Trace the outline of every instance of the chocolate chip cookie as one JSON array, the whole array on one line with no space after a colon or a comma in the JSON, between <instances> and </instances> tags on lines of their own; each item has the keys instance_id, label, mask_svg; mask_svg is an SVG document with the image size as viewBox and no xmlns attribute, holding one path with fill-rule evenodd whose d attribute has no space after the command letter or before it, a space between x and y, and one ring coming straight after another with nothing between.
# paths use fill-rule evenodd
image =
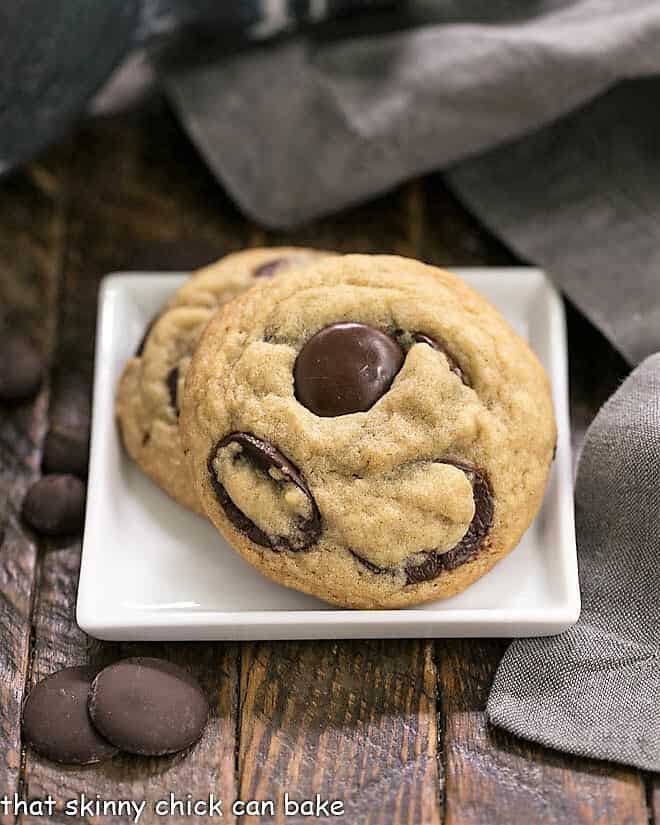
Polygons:
<instances>
[{"instance_id":1,"label":"chocolate chip cookie","mask_svg":"<svg viewBox=\"0 0 660 825\"><path fill-rule=\"evenodd\" d=\"M259 285L222 309L208 326L192 360L182 405L182 435L199 497L206 514L242 556L270 578L338 605L363 608L401 607L458 594L516 546L541 504L555 444L555 427L549 383L542 366L526 344L488 302L452 274L415 261L393 256L352 255L323 259L300 271Z\"/></svg>"},{"instance_id":2,"label":"chocolate chip cookie","mask_svg":"<svg viewBox=\"0 0 660 825\"><path fill-rule=\"evenodd\" d=\"M116 408L120 429L127 452L146 474L179 503L202 514L183 454L179 433L180 399L190 359L203 329L218 308L255 284L275 274L306 265L323 254L314 250L284 247L252 249L229 255L195 273L172 297L163 310L150 325L134 356L126 365L119 384Z\"/></svg>"}]
</instances>

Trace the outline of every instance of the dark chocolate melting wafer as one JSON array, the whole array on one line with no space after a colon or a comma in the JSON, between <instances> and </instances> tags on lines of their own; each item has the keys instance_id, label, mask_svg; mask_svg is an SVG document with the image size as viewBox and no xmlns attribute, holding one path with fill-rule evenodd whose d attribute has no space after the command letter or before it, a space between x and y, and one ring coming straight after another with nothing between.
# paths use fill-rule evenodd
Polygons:
<instances>
[{"instance_id":1,"label":"dark chocolate melting wafer","mask_svg":"<svg viewBox=\"0 0 660 825\"><path fill-rule=\"evenodd\" d=\"M95 726L110 742L125 751L136 754L154 756L174 753L188 748L201 737L207 722L209 709L207 700L198 682L185 670L165 660L146 657L134 657L119 661L103 669L94 680L89 697L89 712Z\"/></svg>"},{"instance_id":2,"label":"dark chocolate melting wafer","mask_svg":"<svg viewBox=\"0 0 660 825\"><path fill-rule=\"evenodd\" d=\"M48 474L71 474L84 478L87 474L89 459L89 428L70 429L70 428L52 428L46 436L42 461L42 470Z\"/></svg>"},{"instance_id":3,"label":"dark chocolate melting wafer","mask_svg":"<svg viewBox=\"0 0 660 825\"><path fill-rule=\"evenodd\" d=\"M32 485L23 502L22 514L25 522L38 532L52 536L73 535L82 531L85 511L85 486L80 479L72 475L62 475L52 474L43 477Z\"/></svg>"},{"instance_id":4,"label":"dark chocolate melting wafer","mask_svg":"<svg viewBox=\"0 0 660 825\"><path fill-rule=\"evenodd\" d=\"M404 353L400 345L393 337L378 329L361 323L345 322L331 325L319 331L308 340L299 353L294 366L295 395L302 405L320 417L332 417L367 411L387 392L404 362Z\"/></svg>"},{"instance_id":5,"label":"dark chocolate melting wafer","mask_svg":"<svg viewBox=\"0 0 660 825\"><path fill-rule=\"evenodd\" d=\"M97 669L89 667L70 667L46 677L33 688L24 705L22 719L22 733L24 742L45 757L56 762L81 765L97 763L113 757L119 750L104 738L93 726L88 711L88 695Z\"/></svg>"},{"instance_id":6,"label":"dark chocolate melting wafer","mask_svg":"<svg viewBox=\"0 0 660 825\"><path fill-rule=\"evenodd\" d=\"M17 402L26 400L34 396L38 391L41 385L45 369L43 358L29 339L19 335L11 335L4 340L0 360L0 402Z\"/></svg>"}]
</instances>

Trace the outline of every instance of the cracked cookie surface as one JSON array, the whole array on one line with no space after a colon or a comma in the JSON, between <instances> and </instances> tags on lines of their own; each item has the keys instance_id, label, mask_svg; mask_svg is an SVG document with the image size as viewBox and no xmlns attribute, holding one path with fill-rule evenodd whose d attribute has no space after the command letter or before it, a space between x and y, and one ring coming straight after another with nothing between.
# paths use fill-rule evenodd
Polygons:
<instances>
[{"instance_id":1,"label":"cracked cookie surface","mask_svg":"<svg viewBox=\"0 0 660 825\"><path fill-rule=\"evenodd\" d=\"M175 293L148 327L135 355L126 365L118 388L116 410L123 441L128 453L147 475L179 503L203 515L183 453L179 429L180 402L190 361L202 331L218 308L259 282L274 275L306 265L323 253L303 248L279 247L253 249L231 254L198 271Z\"/></svg>"},{"instance_id":2,"label":"cracked cookie surface","mask_svg":"<svg viewBox=\"0 0 660 825\"><path fill-rule=\"evenodd\" d=\"M455 595L481 576L516 545L541 504L555 441L555 427L549 384L543 368L528 346L487 301L451 274L419 262L392 256L353 255L324 259L283 279L276 276L225 307L207 327L188 374L182 409L182 431L200 501L207 515L243 557L274 580L342 606L369 608L398 607Z\"/></svg>"}]
</instances>

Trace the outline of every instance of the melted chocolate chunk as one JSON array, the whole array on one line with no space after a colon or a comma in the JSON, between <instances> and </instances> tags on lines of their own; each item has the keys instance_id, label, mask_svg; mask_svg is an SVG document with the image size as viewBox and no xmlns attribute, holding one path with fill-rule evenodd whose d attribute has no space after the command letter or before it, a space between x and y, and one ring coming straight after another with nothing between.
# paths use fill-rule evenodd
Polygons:
<instances>
[{"instance_id":1,"label":"melted chocolate chunk","mask_svg":"<svg viewBox=\"0 0 660 825\"><path fill-rule=\"evenodd\" d=\"M289 259L285 257L279 257L261 264L254 269L252 273L254 278L267 277L271 277L281 268L287 264Z\"/></svg>"},{"instance_id":2,"label":"melted chocolate chunk","mask_svg":"<svg viewBox=\"0 0 660 825\"><path fill-rule=\"evenodd\" d=\"M318 542L322 530L320 513L316 503L303 477L295 465L270 443L247 433L235 432L220 440L209 456L208 467L212 486L220 504L231 523L254 543L278 551L303 551ZM236 456L236 460L245 460L269 477L274 484L292 483L306 496L311 505L312 513L310 519L301 519L297 525L301 537L296 542L285 536L271 537L255 524L231 499L215 473L214 462L219 450L232 443L238 444L242 451ZM274 469L284 477L280 480L273 478L269 472Z\"/></svg>"},{"instance_id":3,"label":"melted chocolate chunk","mask_svg":"<svg viewBox=\"0 0 660 825\"><path fill-rule=\"evenodd\" d=\"M320 417L332 417L367 411L386 393L403 364L404 352L396 340L380 330L361 323L345 322L326 327L311 337L301 349L294 366L295 395L302 405Z\"/></svg>"},{"instance_id":4,"label":"melted chocolate chunk","mask_svg":"<svg viewBox=\"0 0 660 825\"><path fill-rule=\"evenodd\" d=\"M422 561L405 565L406 584L416 584L436 578L445 570L452 570L476 557L492 524L493 514L493 500L489 485L482 473L466 465L451 461L442 461L463 471L472 482L475 511L473 518L464 536L453 548L446 552L428 551L417 555L422 556ZM365 567L375 575L393 571L388 568L377 566L351 549L349 552Z\"/></svg>"},{"instance_id":5,"label":"melted chocolate chunk","mask_svg":"<svg viewBox=\"0 0 660 825\"><path fill-rule=\"evenodd\" d=\"M443 570L452 570L473 559L479 552L492 525L494 508L492 494L485 476L477 470L457 462L445 462L465 472L472 484L475 509L473 518L463 538L449 551L442 553L431 551L425 552L423 561L406 565L407 584L415 584L430 580L441 574Z\"/></svg>"},{"instance_id":6,"label":"melted chocolate chunk","mask_svg":"<svg viewBox=\"0 0 660 825\"><path fill-rule=\"evenodd\" d=\"M466 386L471 387L471 383L461 368L453 357L448 351L445 346L433 338L422 333L414 333L413 338L416 343L423 343L442 353L448 362L450 370L459 377Z\"/></svg>"},{"instance_id":7,"label":"melted chocolate chunk","mask_svg":"<svg viewBox=\"0 0 660 825\"><path fill-rule=\"evenodd\" d=\"M50 760L61 763L86 765L100 762L112 757L118 752L117 748L100 735L93 726L88 713L88 695L97 670L87 667L70 667L50 675L38 683L30 693L24 705L22 717L22 732L24 741L37 752Z\"/></svg>"},{"instance_id":8,"label":"melted chocolate chunk","mask_svg":"<svg viewBox=\"0 0 660 825\"><path fill-rule=\"evenodd\" d=\"M177 365L167 373L166 382L169 393L170 405L174 410L177 416L179 415L178 393L179 369Z\"/></svg>"},{"instance_id":9,"label":"melted chocolate chunk","mask_svg":"<svg viewBox=\"0 0 660 825\"><path fill-rule=\"evenodd\" d=\"M207 722L209 709L208 702L200 685L187 671L167 661L149 657L133 657L114 663L101 671L92 683L88 705L92 721L101 734L116 746L130 753L153 756L175 753L189 747L201 737Z\"/></svg>"},{"instance_id":10,"label":"melted chocolate chunk","mask_svg":"<svg viewBox=\"0 0 660 825\"><path fill-rule=\"evenodd\" d=\"M350 554L355 558L366 568L372 573L377 574L381 574L387 572L387 568L382 568L370 561L365 558L349 548Z\"/></svg>"}]
</instances>

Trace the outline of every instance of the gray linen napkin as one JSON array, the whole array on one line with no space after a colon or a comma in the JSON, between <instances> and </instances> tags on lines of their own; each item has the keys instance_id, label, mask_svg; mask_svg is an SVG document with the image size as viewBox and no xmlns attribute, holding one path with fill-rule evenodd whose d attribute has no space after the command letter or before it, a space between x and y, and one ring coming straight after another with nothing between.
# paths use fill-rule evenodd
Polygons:
<instances>
[{"instance_id":1,"label":"gray linen napkin","mask_svg":"<svg viewBox=\"0 0 660 825\"><path fill-rule=\"evenodd\" d=\"M409 2L395 19L405 28L371 35L350 20L329 34L318 31L196 64L162 65L170 94L190 134L211 167L243 209L267 225L289 226L373 195L415 174L463 161L449 179L460 196L507 244L551 271L565 291L631 361L660 349L660 244L656 244L660 189L660 80L638 79L589 104L619 82L660 72L660 3L656 0L608 0L540 0L532 5L512 0L462 2ZM588 102L577 115L555 121ZM551 122L545 129L509 143Z\"/></svg>"},{"instance_id":2,"label":"gray linen napkin","mask_svg":"<svg viewBox=\"0 0 660 825\"><path fill-rule=\"evenodd\" d=\"M486 708L491 721L517 734L554 748L589 757L619 761L649 770L660 770L660 353L645 360L600 411L587 434L579 466L576 489L576 510L583 606L579 624L557 637L515 640L506 652L496 676Z\"/></svg>"},{"instance_id":3,"label":"gray linen napkin","mask_svg":"<svg viewBox=\"0 0 660 825\"><path fill-rule=\"evenodd\" d=\"M518 254L545 268L563 290L633 364L660 348L660 77L626 82L586 107L548 128L457 166L447 180L469 208Z\"/></svg>"},{"instance_id":4,"label":"gray linen napkin","mask_svg":"<svg viewBox=\"0 0 660 825\"><path fill-rule=\"evenodd\" d=\"M625 78L660 72L660 4L655 0L628 0L622 12L620 0L540 0L526 13L521 2L472 1L458 19L454 3L409 3L405 30L373 35L352 32L350 20L345 30L329 38L318 32L194 65L172 68L168 78L173 100L206 160L245 211L267 225L288 226L370 196L416 174L444 166L546 124Z\"/></svg>"}]
</instances>

